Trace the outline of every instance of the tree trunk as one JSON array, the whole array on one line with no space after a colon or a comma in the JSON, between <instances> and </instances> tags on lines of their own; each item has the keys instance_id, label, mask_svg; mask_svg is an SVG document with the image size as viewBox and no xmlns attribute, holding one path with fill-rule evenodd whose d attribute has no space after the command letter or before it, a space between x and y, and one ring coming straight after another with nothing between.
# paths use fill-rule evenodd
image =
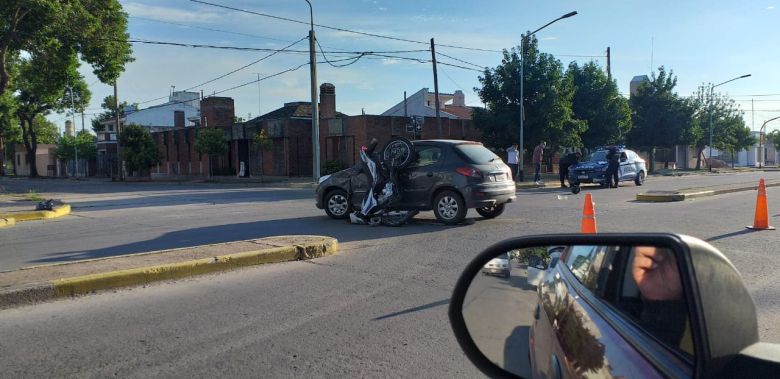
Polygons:
<instances>
[{"instance_id":1,"label":"tree trunk","mask_svg":"<svg viewBox=\"0 0 780 379\"><path fill-rule=\"evenodd\" d=\"M731 166L733 170L735 167L735 151L732 149L730 150L731 154Z\"/></svg>"},{"instance_id":2,"label":"tree trunk","mask_svg":"<svg viewBox=\"0 0 780 379\"><path fill-rule=\"evenodd\" d=\"M697 158L695 170L700 170L701 168L701 164L702 160L701 158L703 154L704 147L697 147Z\"/></svg>"},{"instance_id":3,"label":"tree trunk","mask_svg":"<svg viewBox=\"0 0 780 379\"><path fill-rule=\"evenodd\" d=\"M37 136L33 125L35 114L31 115L24 113L20 113L18 114L20 121L23 140L25 147L30 168L29 176L32 178L38 177L36 161L37 143ZM27 127L24 127L26 123Z\"/></svg>"},{"instance_id":4,"label":"tree trunk","mask_svg":"<svg viewBox=\"0 0 780 379\"><path fill-rule=\"evenodd\" d=\"M649 152L649 156L650 166L648 172L652 174L653 173L655 173L655 147L652 147Z\"/></svg>"}]
</instances>

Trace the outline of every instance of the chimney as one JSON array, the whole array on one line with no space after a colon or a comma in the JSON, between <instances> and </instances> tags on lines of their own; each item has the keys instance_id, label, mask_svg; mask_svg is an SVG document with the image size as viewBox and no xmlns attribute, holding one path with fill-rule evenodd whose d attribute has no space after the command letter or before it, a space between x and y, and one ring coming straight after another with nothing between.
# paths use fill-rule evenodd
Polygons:
<instances>
[{"instance_id":1,"label":"chimney","mask_svg":"<svg viewBox=\"0 0 780 379\"><path fill-rule=\"evenodd\" d=\"M320 107L319 111L320 115L320 118L334 118L336 115L336 108L335 87L332 83L323 83L320 87Z\"/></svg>"},{"instance_id":2,"label":"chimney","mask_svg":"<svg viewBox=\"0 0 780 379\"><path fill-rule=\"evenodd\" d=\"M455 106L465 106L465 97L464 93L460 90L456 90L454 93L453 97L453 101L452 105Z\"/></svg>"},{"instance_id":3,"label":"chimney","mask_svg":"<svg viewBox=\"0 0 780 379\"><path fill-rule=\"evenodd\" d=\"M65 123L65 135L73 137L74 135L75 137L75 131L74 126L70 120L67 120Z\"/></svg>"},{"instance_id":4,"label":"chimney","mask_svg":"<svg viewBox=\"0 0 780 379\"><path fill-rule=\"evenodd\" d=\"M181 128L185 127L185 115L184 111L182 111L176 110L178 111L174 111L174 127L177 128Z\"/></svg>"},{"instance_id":5,"label":"chimney","mask_svg":"<svg viewBox=\"0 0 780 379\"><path fill-rule=\"evenodd\" d=\"M235 113L233 98L225 97L216 97L212 96L204 98L200 103L201 123L201 127L229 127L233 125Z\"/></svg>"}]
</instances>

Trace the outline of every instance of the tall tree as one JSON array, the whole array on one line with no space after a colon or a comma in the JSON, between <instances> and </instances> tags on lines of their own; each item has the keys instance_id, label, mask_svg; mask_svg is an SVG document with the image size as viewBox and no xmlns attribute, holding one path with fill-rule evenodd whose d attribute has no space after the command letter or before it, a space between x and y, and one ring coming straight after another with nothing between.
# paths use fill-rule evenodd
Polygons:
<instances>
[{"instance_id":1,"label":"tall tree","mask_svg":"<svg viewBox=\"0 0 780 379\"><path fill-rule=\"evenodd\" d=\"M574 91L571 79L564 74L562 63L550 54L542 53L538 50L536 37L532 36L525 41L524 61L524 106L525 110L524 133L524 146L526 153L541 140L547 140L554 152L555 146L568 146L575 147L581 145L580 135L585 129L585 124L573 118L571 103ZM495 68L486 68L479 80L482 87L474 88L487 108L475 111L474 120L475 126L481 129L488 143L495 146L507 146L519 139L520 107L520 70L522 62L519 48L512 48L510 52L504 49L501 63Z\"/></svg>"},{"instance_id":2,"label":"tall tree","mask_svg":"<svg viewBox=\"0 0 780 379\"><path fill-rule=\"evenodd\" d=\"M209 155L209 176L211 176L213 171L212 169L213 157L227 153L228 149L228 141L225 136L225 132L221 129L215 128L199 128L196 138L194 149L199 153Z\"/></svg>"},{"instance_id":3,"label":"tall tree","mask_svg":"<svg viewBox=\"0 0 780 379\"><path fill-rule=\"evenodd\" d=\"M709 131L710 113L712 114L712 131L713 145L725 146L725 150L729 149L729 141L737 141L744 137L739 135L743 133L737 126L745 127L742 117L743 113L734 100L723 94L717 93L710 94L707 86L702 86L691 96L691 104L696 109L693 117L694 127L693 137L687 142L697 146L697 170L701 168L701 159L704 149L709 145L710 135Z\"/></svg>"},{"instance_id":4,"label":"tall tree","mask_svg":"<svg viewBox=\"0 0 780 379\"><path fill-rule=\"evenodd\" d=\"M587 122L587 129L582 136L582 141L585 147L592 148L602 145L624 142L625 136L631 128L631 111L627 99L621 96L615 81L609 79L602 69L594 62L589 62L580 67L576 62L572 62L569 66L567 74L573 82L574 90L572 105L573 117Z\"/></svg>"},{"instance_id":5,"label":"tall tree","mask_svg":"<svg viewBox=\"0 0 780 379\"><path fill-rule=\"evenodd\" d=\"M672 72L667 73L662 65L658 70L658 75L654 73L651 80L640 85L635 95L631 97L630 101L633 112L632 121L634 126L628 134L628 142L633 145L649 151L649 170L652 174L655 170L655 148L664 147L670 148L683 142L693 125L692 121L695 108L691 106L689 102L679 96L673 91L677 81Z\"/></svg>"},{"instance_id":6,"label":"tall tree","mask_svg":"<svg viewBox=\"0 0 780 379\"><path fill-rule=\"evenodd\" d=\"M90 94L86 84L78 70L78 61L76 56L68 52L69 48L60 47L60 49L48 49L31 54L27 57L20 59L18 64L19 74L14 84L14 96L17 104L16 113L21 125L23 140L31 167L30 177L38 177L35 161L38 142L37 130L34 126L34 120L40 115L46 115L53 111L60 112L70 108L72 103L79 107L83 107L89 102ZM66 89L66 85L72 88L73 97L71 100L71 91Z\"/></svg>"},{"instance_id":7,"label":"tall tree","mask_svg":"<svg viewBox=\"0 0 780 379\"><path fill-rule=\"evenodd\" d=\"M124 127L119 136L119 142L122 146L121 155L121 159L127 163L127 169L131 172L141 172L160 162L161 158L161 153L153 138L147 129L141 126L132 124Z\"/></svg>"},{"instance_id":8,"label":"tall tree","mask_svg":"<svg viewBox=\"0 0 780 379\"><path fill-rule=\"evenodd\" d=\"M67 54L74 59L80 58L92 66L94 73L102 83L113 83L123 70L126 63L132 61L130 45L127 41L127 16L118 0L5 0L0 3L0 95L4 94L14 79L10 67L13 57L20 52L31 54Z\"/></svg>"},{"instance_id":9,"label":"tall tree","mask_svg":"<svg viewBox=\"0 0 780 379\"><path fill-rule=\"evenodd\" d=\"M103 131L105 129L104 122L110 120L116 120L116 114L114 95L109 95L103 98L103 101L100 106L105 110L91 120L92 128L95 133ZM125 116L125 110L129 105L125 100L119 104L118 110L120 118ZM135 107L138 104L134 104Z\"/></svg>"}]
</instances>

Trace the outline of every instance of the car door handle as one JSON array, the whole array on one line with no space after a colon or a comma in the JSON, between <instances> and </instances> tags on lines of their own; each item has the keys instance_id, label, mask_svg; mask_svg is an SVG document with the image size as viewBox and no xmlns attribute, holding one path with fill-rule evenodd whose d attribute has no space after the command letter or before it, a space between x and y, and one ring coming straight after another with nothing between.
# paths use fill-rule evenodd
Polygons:
<instances>
[{"instance_id":1,"label":"car door handle","mask_svg":"<svg viewBox=\"0 0 780 379\"><path fill-rule=\"evenodd\" d=\"M428 177L433 177L434 173L433 175L433 172L429 172L425 175Z\"/></svg>"}]
</instances>

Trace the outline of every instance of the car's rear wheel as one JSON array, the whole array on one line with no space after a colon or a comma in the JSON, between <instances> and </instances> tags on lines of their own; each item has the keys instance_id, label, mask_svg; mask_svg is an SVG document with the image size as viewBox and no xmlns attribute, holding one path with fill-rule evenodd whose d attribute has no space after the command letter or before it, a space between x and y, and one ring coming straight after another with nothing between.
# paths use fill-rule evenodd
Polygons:
<instances>
[{"instance_id":1,"label":"car's rear wheel","mask_svg":"<svg viewBox=\"0 0 780 379\"><path fill-rule=\"evenodd\" d=\"M448 225L454 225L460 223L465 219L467 212L466 204L462 197L456 192L449 190L444 190L437 194L434 199L433 206L434 213L437 219L441 222Z\"/></svg>"},{"instance_id":2,"label":"car's rear wheel","mask_svg":"<svg viewBox=\"0 0 780 379\"><path fill-rule=\"evenodd\" d=\"M476 208L477 213L483 217L487 219L491 219L497 217L503 213L505 208L505 204L503 203L501 204L494 204L494 205L481 208Z\"/></svg>"},{"instance_id":3,"label":"car's rear wheel","mask_svg":"<svg viewBox=\"0 0 780 379\"><path fill-rule=\"evenodd\" d=\"M347 194L344 190L338 189L330 190L324 199L325 211L328 216L335 219L345 219L349 217L349 211L350 207Z\"/></svg>"},{"instance_id":4,"label":"car's rear wheel","mask_svg":"<svg viewBox=\"0 0 780 379\"><path fill-rule=\"evenodd\" d=\"M637 186L640 186L644 184L645 179L645 175L644 171L640 171L634 181Z\"/></svg>"}]
</instances>

